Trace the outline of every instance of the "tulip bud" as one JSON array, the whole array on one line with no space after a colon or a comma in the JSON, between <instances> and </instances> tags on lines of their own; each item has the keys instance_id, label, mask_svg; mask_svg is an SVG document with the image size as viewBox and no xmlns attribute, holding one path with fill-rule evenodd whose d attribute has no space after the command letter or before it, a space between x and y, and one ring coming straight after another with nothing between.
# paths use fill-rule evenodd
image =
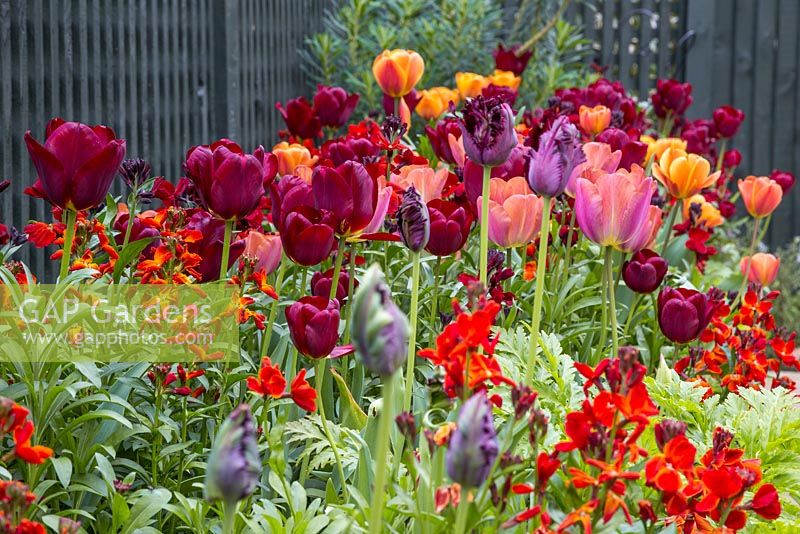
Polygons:
<instances>
[{"instance_id":1,"label":"tulip bud","mask_svg":"<svg viewBox=\"0 0 800 534\"><path fill-rule=\"evenodd\" d=\"M422 201L421 197L412 184L405 192L401 203L398 210L398 222L400 234L404 244L413 252L418 253L427 245L430 235L430 216L426 204Z\"/></svg>"},{"instance_id":2,"label":"tulip bud","mask_svg":"<svg viewBox=\"0 0 800 534\"><path fill-rule=\"evenodd\" d=\"M330 300L326 297L316 297L306 296L289 306L285 313L291 339L300 353L310 358L317 359L328 356L334 349L338 340L338 330L340 317L338 300Z\"/></svg>"},{"instance_id":3,"label":"tulip bud","mask_svg":"<svg viewBox=\"0 0 800 534\"><path fill-rule=\"evenodd\" d=\"M611 110L605 106L599 105L592 107L582 105L579 109L579 120L581 128L589 135L596 135L608 128L611 122Z\"/></svg>"},{"instance_id":4,"label":"tulip bud","mask_svg":"<svg viewBox=\"0 0 800 534\"><path fill-rule=\"evenodd\" d=\"M670 419L665 419L654 426L654 430L656 442L659 450L663 451L665 445L675 437L685 435L687 426L684 422Z\"/></svg>"},{"instance_id":5,"label":"tulip bud","mask_svg":"<svg viewBox=\"0 0 800 534\"><path fill-rule=\"evenodd\" d=\"M287 101L285 109L281 103L277 103L275 107L280 112L289 131L293 136L305 139L314 139L320 136L322 129L322 124L312 104L304 97L298 97Z\"/></svg>"},{"instance_id":6,"label":"tulip bud","mask_svg":"<svg viewBox=\"0 0 800 534\"><path fill-rule=\"evenodd\" d=\"M737 167L741 164L742 158L741 152L736 149L732 149L725 152L723 159L723 165L725 169L731 169Z\"/></svg>"},{"instance_id":7,"label":"tulip bud","mask_svg":"<svg viewBox=\"0 0 800 534\"><path fill-rule=\"evenodd\" d=\"M661 79L657 81L656 92L651 96L651 100L655 114L660 118L664 118L669 115L673 117L682 116L693 101L691 94L692 90L691 84L687 83L681 83L672 79Z\"/></svg>"},{"instance_id":8,"label":"tulip bud","mask_svg":"<svg viewBox=\"0 0 800 534\"><path fill-rule=\"evenodd\" d=\"M788 193L790 189L794 186L795 182L795 176L791 172L778 170L776 169L770 174L770 178L776 182L781 188L784 194Z\"/></svg>"},{"instance_id":9,"label":"tulip bud","mask_svg":"<svg viewBox=\"0 0 800 534\"><path fill-rule=\"evenodd\" d=\"M662 333L670 340L677 343L687 343L697 338L706 327L714 310L714 306L707 295L691 289L665 287L658 295L658 320Z\"/></svg>"},{"instance_id":10,"label":"tulip bud","mask_svg":"<svg viewBox=\"0 0 800 534\"><path fill-rule=\"evenodd\" d=\"M425 249L430 253L440 257L451 255L462 249L468 238L471 226L474 220L472 213L455 202L447 200L435 199L427 203L430 217L430 238Z\"/></svg>"},{"instance_id":11,"label":"tulip bud","mask_svg":"<svg viewBox=\"0 0 800 534\"><path fill-rule=\"evenodd\" d=\"M348 94L346 90L341 87L318 85L316 93L313 98L313 106L322 125L334 128L338 128L344 125L348 121L359 101L359 94Z\"/></svg>"},{"instance_id":12,"label":"tulip bud","mask_svg":"<svg viewBox=\"0 0 800 534\"><path fill-rule=\"evenodd\" d=\"M376 264L368 269L353 299L351 330L353 342L357 353L363 364L372 372L382 377L390 377L402 364L407 356L409 324L406 317L391 299L391 291L385 281L383 273Z\"/></svg>"},{"instance_id":13,"label":"tulip bud","mask_svg":"<svg viewBox=\"0 0 800 534\"><path fill-rule=\"evenodd\" d=\"M644 294L651 293L660 286L668 270L668 264L667 260L651 250L644 249L635 253L630 260L623 263L623 278L627 286L633 291Z\"/></svg>"},{"instance_id":14,"label":"tulip bud","mask_svg":"<svg viewBox=\"0 0 800 534\"><path fill-rule=\"evenodd\" d=\"M334 267L323 272L321 271L313 273L310 283L311 292L313 296L322 297L326 298L330 295L330 291L334 272ZM344 305L347 298L349 287L349 273L343 269L340 273L335 298L338 302L340 307ZM354 287L358 287L358 280L354 280Z\"/></svg>"},{"instance_id":15,"label":"tulip bud","mask_svg":"<svg viewBox=\"0 0 800 534\"><path fill-rule=\"evenodd\" d=\"M149 163L143 159L139 158L135 159L127 159L122 162L119 172L127 186L132 189L138 189L149 179L151 171L151 167Z\"/></svg>"},{"instance_id":16,"label":"tulip bud","mask_svg":"<svg viewBox=\"0 0 800 534\"><path fill-rule=\"evenodd\" d=\"M261 468L261 460L259 455L254 422L248 404L243 404L235 408L219 428L208 459L205 480L205 495L208 500L221 500L231 506L252 494L257 484Z\"/></svg>"},{"instance_id":17,"label":"tulip bud","mask_svg":"<svg viewBox=\"0 0 800 534\"><path fill-rule=\"evenodd\" d=\"M527 174L527 180L530 187L534 192L542 196L551 197L557 196L564 192L565 188L575 166L585 161L585 155L582 149L577 129L563 116L556 119L550 129L541 136L538 150L531 150L529 154Z\"/></svg>"},{"instance_id":18,"label":"tulip bud","mask_svg":"<svg viewBox=\"0 0 800 534\"><path fill-rule=\"evenodd\" d=\"M716 130L720 137L725 138L731 138L735 136L744 120L745 116L742 110L727 105L717 108L713 113L713 119Z\"/></svg>"},{"instance_id":19,"label":"tulip bud","mask_svg":"<svg viewBox=\"0 0 800 534\"><path fill-rule=\"evenodd\" d=\"M447 472L451 479L465 487L479 487L485 482L498 453L499 447L492 417L492 410L484 393L476 393L462 405L457 420L456 429L451 433L446 456L446 466Z\"/></svg>"},{"instance_id":20,"label":"tulip bud","mask_svg":"<svg viewBox=\"0 0 800 534\"><path fill-rule=\"evenodd\" d=\"M467 100L464 106L463 117L461 123L462 136L467 157L475 163L485 166L493 167L504 163L508 158L512 150L517 144L517 136L514 127L514 114L510 106L494 98L486 99L480 95L475 98Z\"/></svg>"}]
</instances>

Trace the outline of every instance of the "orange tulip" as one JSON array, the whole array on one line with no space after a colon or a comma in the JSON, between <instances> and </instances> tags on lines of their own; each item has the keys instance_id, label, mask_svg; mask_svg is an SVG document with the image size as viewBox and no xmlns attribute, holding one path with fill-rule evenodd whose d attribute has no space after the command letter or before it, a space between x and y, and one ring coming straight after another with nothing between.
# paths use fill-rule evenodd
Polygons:
<instances>
[{"instance_id":1,"label":"orange tulip","mask_svg":"<svg viewBox=\"0 0 800 534\"><path fill-rule=\"evenodd\" d=\"M660 159L664 152L669 148L674 148L686 151L687 146L687 142L679 138L670 137L655 139L651 136L643 135L640 140L648 145L647 153L645 161L650 161L652 157L656 160Z\"/></svg>"},{"instance_id":2,"label":"orange tulip","mask_svg":"<svg viewBox=\"0 0 800 534\"><path fill-rule=\"evenodd\" d=\"M460 99L459 93L455 90L445 87L434 87L429 89L420 91L418 94L420 98L415 110L421 117L427 120L432 120L439 117L448 110L451 101L456 105Z\"/></svg>"},{"instance_id":3,"label":"orange tulip","mask_svg":"<svg viewBox=\"0 0 800 534\"><path fill-rule=\"evenodd\" d=\"M378 84L384 93L394 98L402 97L411 92L424 73L424 60L416 51L401 49L394 50L385 50L375 58L372 68L373 74Z\"/></svg>"},{"instance_id":4,"label":"orange tulip","mask_svg":"<svg viewBox=\"0 0 800 534\"><path fill-rule=\"evenodd\" d=\"M751 175L744 180L738 180L738 187L743 201L749 213L755 218L759 219L770 215L777 207L781 202L783 192L779 184L771 178L762 176L756 177Z\"/></svg>"},{"instance_id":5,"label":"orange tulip","mask_svg":"<svg viewBox=\"0 0 800 534\"><path fill-rule=\"evenodd\" d=\"M710 163L704 157L694 154L690 154L683 150L676 148L667 148L652 168L655 177L667 190L670 195L678 199L685 199L698 194L701 190L714 184L720 175L719 171L710 174Z\"/></svg>"},{"instance_id":6,"label":"orange tulip","mask_svg":"<svg viewBox=\"0 0 800 534\"><path fill-rule=\"evenodd\" d=\"M582 104L579 109L579 120L581 128L587 133L591 135L596 135L608 128L611 122L611 110L604 105L598 105L591 108Z\"/></svg>"},{"instance_id":7,"label":"orange tulip","mask_svg":"<svg viewBox=\"0 0 800 534\"><path fill-rule=\"evenodd\" d=\"M535 239L541 228L543 205L543 199L532 192L528 186L527 181L522 177L514 177L507 181L500 178L492 178L490 182L490 193L488 226L489 239L498 246L508 248L526 245ZM479 207L483 197L479 197L477 201Z\"/></svg>"},{"instance_id":8,"label":"orange tulip","mask_svg":"<svg viewBox=\"0 0 800 534\"><path fill-rule=\"evenodd\" d=\"M692 204L696 204L700 206L700 215L697 222L709 229L720 225L725 221L718 208L711 203L706 201L704 196L699 194L683 200L683 216L686 221L690 216L690 209Z\"/></svg>"},{"instance_id":9,"label":"orange tulip","mask_svg":"<svg viewBox=\"0 0 800 534\"><path fill-rule=\"evenodd\" d=\"M495 70L493 74L488 77L489 84L501 87L508 87L514 91L518 90L522 80L521 77L517 76L511 71Z\"/></svg>"},{"instance_id":10,"label":"orange tulip","mask_svg":"<svg viewBox=\"0 0 800 534\"><path fill-rule=\"evenodd\" d=\"M318 160L317 156L312 157L310 152L305 146L296 143L290 144L287 142L281 142L273 147L272 152L276 157L278 162L278 174L282 176L294 174L298 166L312 167Z\"/></svg>"},{"instance_id":11,"label":"orange tulip","mask_svg":"<svg viewBox=\"0 0 800 534\"><path fill-rule=\"evenodd\" d=\"M490 80L487 78L478 74L470 72L457 72L455 75L456 86L462 98L473 98L481 94L482 90L490 84Z\"/></svg>"},{"instance_id":12,"label":"orange tulip","mask_svg":"<svg viewBox=\"0 0 800 534\"><path fill-rule=\"evenodd\" d=\"M741 259L740 268L743 275L747 275L750 282L758 283L762 286L768 286L773 283L777 276L780 265L780 259L772 254L766 253L757 253L750 257L746 256Z\"/></svg>"}]
</instances>

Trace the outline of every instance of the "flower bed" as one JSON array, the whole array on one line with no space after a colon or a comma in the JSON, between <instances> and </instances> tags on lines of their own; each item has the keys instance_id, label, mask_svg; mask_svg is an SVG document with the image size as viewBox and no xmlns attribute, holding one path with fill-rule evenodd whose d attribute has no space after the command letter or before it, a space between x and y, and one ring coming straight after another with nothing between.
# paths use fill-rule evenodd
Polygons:
<instances>
[{"instance_id":1,"label":"flower bed","mask_svg":"<svg viewBox=\"0 0 800 534\"><path fill-rule=\"evenodd\" d=\"M48 247L61 269L54 295L79 295L82 287L164 286L165 301L174 287L192 286L201 299L213 282L234 297L233 305L215 314L239 325L237 345L192 344L192 360L171 361L168 350L183 328L168 325L167 360L119 360L113 350L94 361L58 361L59 349L37 343L17 349L6 339L0 433L8 436L0 495L3 531L116 532L150 531L457 532L657 532L791 531L797 524L800 469L795 385L785 371L799 368L794 335L771 314L780 259L757 250L772 213L795 182L788 172L736 179L739 153L727 147L745 118L741 111L724 105L709 119L687 120L692 86L664 79L646 102L606 79L556 91L545 108L525 109L516 95L531 54L500 46L493 74L456 73L455 86L416 90L426 62L413 50L383 51L371 66L387 110L381 118L354 120L359 97L340 87L319 86L312 100L297 98L278 106L288 127L272 150L246 150L227 138L188 150L179 182L153 176L146 160L125 160L125 143L109 128L53 119L43 139L29 132L24 138L39 178L26 192L52 204L52 219L30 222L21 232L0 224L0 282L5 338L29 327L12 316L20 299L40 294L36 275L12 256L22 246ZM70 323L48 314L37 329L68 333L66 347L89 330L78 316ZM118 173L128 189L121 200L107 194ZM736 217L739 199L747 213Z\"/></svg>"}]
</instances>

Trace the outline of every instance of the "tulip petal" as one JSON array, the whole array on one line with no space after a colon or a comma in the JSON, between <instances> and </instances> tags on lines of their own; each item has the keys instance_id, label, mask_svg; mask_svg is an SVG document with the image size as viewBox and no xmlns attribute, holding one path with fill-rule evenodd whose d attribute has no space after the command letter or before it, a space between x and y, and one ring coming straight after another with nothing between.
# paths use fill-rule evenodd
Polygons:
<instances>
[{"instance_id":1,"label":"tulip petal","mask_svg":"<svg viewBox=\"0 0 800 534\"><path fill-rule=\"evenodd\" d=\"M69 185L62 164L50 151L35 140L28 130L24 137L32 161L39 177L39 183L48 200L57 206L64 208L69 201Z\"/></svg>"},{"instance_id":2,"label":"tulip petal","mask_svg":"<svg viewBox=\"0 0 800 534\"><path fill-rule=\"evenodd\" d=\"M71 201L77 210L87 209L102 203L120 166L125 154L126 144L124 140L114 140L106 145L100 152L86 162L75 172L72 182Z\"/></svg>"}]
</instances>

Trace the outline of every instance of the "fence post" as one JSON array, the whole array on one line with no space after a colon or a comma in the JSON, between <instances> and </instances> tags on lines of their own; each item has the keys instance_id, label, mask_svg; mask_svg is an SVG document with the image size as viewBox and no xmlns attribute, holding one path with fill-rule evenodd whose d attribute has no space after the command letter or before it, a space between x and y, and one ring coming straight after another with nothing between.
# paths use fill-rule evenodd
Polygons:
<instances>
[{"instance_id":1,"label":"fence post","mask_svg":"<svg viewBox=\"0 0 800 534\"><path fill-rule=\"evenodd\" d=\"M212 39L214 46L212 81L213 85L211 106L213 137L218 138L225 137L237 139L239 135L239 115L241 107L240 74L241 58L239 40L241 26L239 4L239 0L226 0L213 2Z\"/></svg>"},{"instance_id":2,"label":"fence post","mask_svg":"<svg viewBox=\"0 0 800 534\"><path fill-rule=\"evenodd\" d=\"M710 75L713 62L713 35L716 0L687 0L686 21L686 29L695 33L694 42L687 52L686 59L686 80L692 81L694 102L690 110L689 114L695 117L705 117L710 115L712 109L713 79Z\"/></svg>"}]
</instances>

